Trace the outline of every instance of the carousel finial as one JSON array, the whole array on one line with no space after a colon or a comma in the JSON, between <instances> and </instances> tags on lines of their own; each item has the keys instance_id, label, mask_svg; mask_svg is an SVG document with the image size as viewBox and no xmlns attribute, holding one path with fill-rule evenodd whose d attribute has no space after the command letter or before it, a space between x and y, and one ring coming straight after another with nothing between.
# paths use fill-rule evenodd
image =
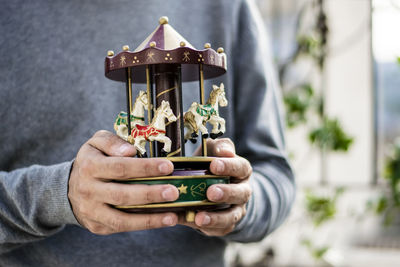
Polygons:
<instances>
[{"instance_id":1,"label":"carousel finial","mask_svg":"<svg viewBox=\"0 0 400 267\"><path fill-rule=\"evenodd\" d=\"M162 16L159 20L159 24L161 25L168 24L169 21L167 16Z\"/></svg>"},{"instance_id":2,"label":"carousel finial","mask_svg":"<svg viewBox=\"0 0 400 267\"><path fill-rule=\"evenodd\" d=\"M211 44L209 43L205 43L204 46L204 48L209 49L207 48L211 48Z\"/></svg>"},{"instance_id":3,"label":"carousel finial","mask_svg":"<svg viewBox=\"0 0 400 267\"><path fill-rule=\"evenodd\" d=\"M129 51L129 46L128 45L124 45L123 47L123 51Z\"/></svg>"},{"instance_id":4,"label":"carousel finial","mask_svg":"<svg viewBox=\"0 0 400 267\"><path fill-rule=\"evenodd\" d=\"M181 41L180 44L181 47L185 47L186 45L187 44L183 41Z\"/></svg>"},{"instance_id":5,"label":"carousel finial","mask_svg":"<svg viewBox=\"0 0 400 267\"><path fill-rule=\"evenodd\" d=\"M107 56L114 56L114 51L110 50L107 52Z\"/></svg>"},{"instance_id":6,"label":"carousel finial","mask_svg":"<svg viewBox=\"0 0 400 267\"><path fill-rule=\"evenodd\" d=\"M150 42L149 46L153 48L156 47L156 43L157 42L153 41L151 42Z\"/></svg>"},{"instance_id":7,"label":"carousel finial","mask_svg":"<svg viewBox=\"0 0 400 267\"><path fill-rule=\"evenodd\" d=\"M217 50L218 53L224 53L224 49L221 47L220 46Z\"/></svg>"}]
</instances>

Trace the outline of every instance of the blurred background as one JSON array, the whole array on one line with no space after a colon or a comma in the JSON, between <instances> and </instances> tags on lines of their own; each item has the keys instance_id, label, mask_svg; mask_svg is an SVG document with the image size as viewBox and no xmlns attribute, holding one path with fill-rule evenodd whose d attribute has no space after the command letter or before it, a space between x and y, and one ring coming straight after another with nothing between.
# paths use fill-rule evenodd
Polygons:
<instances>
[{"instance_id":1,"label":"blurred background","mask_svg":"<svg viewBox=\"0 0 400 267\"><path fill-rule=\"evenodd\" d=\"M233 266L400 266L400 0L256 0L259 9L269 34L282 87L286 109L287 137L287 147L297 179L298 195L290 217L284 225L260 243L244 245L233 243L225 256Z\"/></svg>"}]
</instances>

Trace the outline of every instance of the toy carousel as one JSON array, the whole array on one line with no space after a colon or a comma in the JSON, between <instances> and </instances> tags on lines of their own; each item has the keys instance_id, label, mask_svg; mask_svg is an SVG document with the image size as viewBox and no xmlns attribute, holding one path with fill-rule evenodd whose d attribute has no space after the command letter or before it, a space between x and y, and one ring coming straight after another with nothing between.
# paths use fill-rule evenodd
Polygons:
<instances>
[{"instance_id":1,"label":"toy carousel","mask_svg":"<svg viewBox=\"0 0 400 267\"><path fill-rule=\"evenodd\" d=\"M114 56L114 51L109 51L105 61L105 76L109 79L126 83L126 112L121 111L118 115L113 128L120 137L134 145L137 150L137 157L167 157L174 165L174 172L169 176L129 179L121 182L132 184L173 184L179 191L179 198L174 202L129 206L116 206L116 208L129 212L145 212L186 211L186 221L193 221L196 210L228 208L227 204L216 203L208 201L206 195L207 188L213 184L229 183L229 177L214 175L210 172L209 167L213 157L207 157L206 138L219 138L225 131L225 120L219 116L219 107L228 106L223 83L214 86L206 102L204 92L204 79L214 78L224 74L226 70L226 56L223 49L213 50L210 44L206 43L201 51L196 49L168 24L168 17L160 17L158 28L136 49L131 52L128 45L123 46L123 51ZM183 113L182 90L193 90L193 88L182 88L182 83L199 80L200 99L192 103L187 111ZM185 157L185 143L189 141L196 144L197 138L201 138L202 156L196 157ZM132 83L146 83L146 91L138 91L133 102ZM212 131L208 132L207 124L211 125Z\"/></svg>"}]
</instances>

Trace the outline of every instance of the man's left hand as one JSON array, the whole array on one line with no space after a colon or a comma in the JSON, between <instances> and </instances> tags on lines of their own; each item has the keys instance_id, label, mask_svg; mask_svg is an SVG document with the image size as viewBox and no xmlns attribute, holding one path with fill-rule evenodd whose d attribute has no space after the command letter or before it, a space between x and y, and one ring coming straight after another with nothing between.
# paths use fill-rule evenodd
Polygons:
<instances>
[{"instance_id":1,"label":"man's left hand","mask_svg":"<svg viewBox=\"0 0 400 267\"><path fill-rule=\"evenodd\" d=\"M199 230L209 236L223 236L228 234L233 231L236 225L246 214L246 204L250 199L252 192L249 182L249 179L252 173L252 168L249 162L245 159L235 154L235 147L232 141L226 137L225 139L207 140L207 146L208 156L218 157L211 162L210 169L213 174L231 176L231 184L219 184L210 186L207 191L207 196L208 200L218 203L223 203L232 204L229 209L218 211L201 211L196 214L194 223L190 223L186 222L184 216L180 216L179 223ZM195 154L200 155L201 148L199 148Z\"/></svg>"}]
</instances>

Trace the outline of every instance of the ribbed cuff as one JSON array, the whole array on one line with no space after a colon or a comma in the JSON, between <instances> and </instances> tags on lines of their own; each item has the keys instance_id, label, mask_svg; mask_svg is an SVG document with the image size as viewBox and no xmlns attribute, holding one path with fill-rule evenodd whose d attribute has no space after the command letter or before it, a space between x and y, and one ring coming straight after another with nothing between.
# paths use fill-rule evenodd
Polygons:
<instances>
[{"instance_id":1,"label":"ribbed cuff","mask_svg":"<svg viewBox=\"0 0 400 267\"><path fill-rule=\"evenodd\" d=\"M80 225L76 219L73 213L71 205L68 198L68 187L70 174L72 166L74 161L69 161L71 162L67 162L52 166L48 174L49 179L45 179L50 183L47 187L51 190L49 197L45 197L48 199L47 213L48 219L50 224L55 225L62 225L69 224Z\"/></svg>"}]
</instances>

